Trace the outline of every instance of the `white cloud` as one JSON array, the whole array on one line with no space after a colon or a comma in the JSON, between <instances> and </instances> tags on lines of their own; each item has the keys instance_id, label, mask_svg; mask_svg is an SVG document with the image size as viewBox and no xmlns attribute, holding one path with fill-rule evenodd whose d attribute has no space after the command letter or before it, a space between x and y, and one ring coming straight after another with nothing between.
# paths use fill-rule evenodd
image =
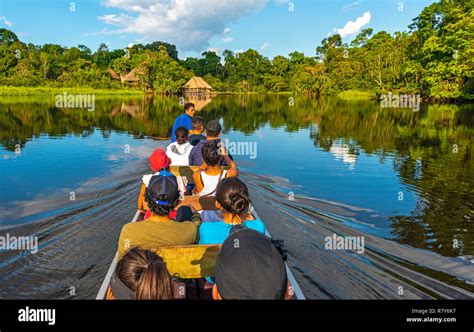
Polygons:
<instances>
[{"instance_id":1,"label":"white cloud","mask_svg":"<svg viewBox=\"0 0 474 332\"><path fill-rule=\"evenodd\" d=\"M232 37L225 37L221 40L225 43L229 43L233 41L235 39Z\"/></svg>"},{"instance_id":2,"label":"white cloud","mask_svg":"<svg viewBox=\"0 0 474 332\"><path fill-rule=\"evenodd\" d=\"M270 46L271 45L267 42L264 42L260 47L261 50L265 50L269 48Z\"/></svg>"},{"instance_id":3,"label":"white cloud","mask_svg":"<svg viewBox=\"0 0 474 332\"><path fill-rule=\"evenodd\" d=\"M344 6L343 7L343 11L348 11L358 8L360 6L360 2L358 1L354 1L356 2L353 2Z\"/></svg>"},{"instance_id":4,"label":"white cloud","mask_svg":"<svg viewBox=\"0 0 474 332\"><path fill-rule=\"evenodd\" d=\"M13 23L9 20L5 18L7 17L1 16L0 16L0 20L5 26L12 27L13 25Z\"/></svg>"},{"instance_id":5,"label":"white cloud","mask_svg":"<svg viewBox=\"0 0 474 332\"><path fill-rule=\"evenodd\" d=\"M342 38L344 38L351 35L357 34L361 29L361 28L369 23L371 19L371 14L369 11L364 13L361 17L357 17L355 21L348 21L342 29L337 29L337 31L341 37Z\"/></svg>"},{"instance_id":6,"label":"white cloud","mask_svg":"<svg viewBox=\"0 0 474 332\"><path fill-rule=\"evenodd\" d=\"M219 49L221 48L212 47L207 49L209 50L207 51L213 52L218 55L219 55L221 50Z\"/></svg>"},{"instance_id":7,"label":"white cloud","mask_svg":"<svg viewBox=\"0 0 474 332\"><path fill-rule=\"evenodd\" d=\"M209 47L209 40L213 37L229 33L230 29L225 26L266 6L266 0L245 0L233 1L211 0L104 0L102 4L107 7L121 10L123 12L116 14L109 14L97 17L108 25L118 26L118 33L129 34L140 34L150 41L160 40L176 44L182 51L200 51Z\"/></svg>"}]
</instances>

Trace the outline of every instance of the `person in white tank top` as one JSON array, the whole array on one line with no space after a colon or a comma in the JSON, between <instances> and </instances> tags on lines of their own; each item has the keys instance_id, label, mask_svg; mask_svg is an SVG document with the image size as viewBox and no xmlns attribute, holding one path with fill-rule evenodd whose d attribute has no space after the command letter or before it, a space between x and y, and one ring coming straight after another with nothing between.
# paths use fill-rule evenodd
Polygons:
<instances>
[{"instance_id":1,"label":"person in white tank top","mask_svg":"<svg viewBox=\"0 0 474 332\"><path fill-rule=\"evenodd\" d=\"M202 149L202 154L203 164L198 171L193 174L193 178L196 185L195 194L202 196L215 196L215 192L218 184L221 180L225 178L238 176L238 172L234 162L229 158L224 147L214 142L207 142ZM223 169L220 165L222 157L230 167L228 170Z\"/></svg>"},{"instance_id":2,"label":"person in white tank top","mask_svg":"<svg viewBox=\"0 0 474 332\"><path fill-rule=\"evenodd\" d=\"M227 174L227 170L222 170L220 174L216 175L209 175L205 173L207 172L201 172L201 181L203 185L204 185L202 189L199 193L199 196L215 196L215 192L218 184L221 180L225 178Z\"/></svg>"}]
</instances>

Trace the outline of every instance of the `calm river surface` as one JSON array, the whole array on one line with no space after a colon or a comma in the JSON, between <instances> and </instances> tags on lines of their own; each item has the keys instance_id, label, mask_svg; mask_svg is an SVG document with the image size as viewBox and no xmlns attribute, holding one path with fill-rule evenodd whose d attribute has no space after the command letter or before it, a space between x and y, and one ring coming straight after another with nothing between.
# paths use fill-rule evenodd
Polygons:
<instances>
[{"instance_id":1,"label":"calm river surface","mask_svg":"<svg viewBox=\"0 0 474 332\"><path fill-rule=\"evenodd\" d=\"M251 186L253 203L274 238L284 239L290 264L307 298L474 298L474 105L424 105L418 113L408 109L383 109L375 102L351 102L334 99L312 99L298 96L290 103L287 96L218 96L208 103L200 102L198 106L206 120L218 118L225 128L223 137L233 143L245 142L255 151L236 151L235 158L244 179ZM38 236L40 249L35 253L8 250L0 251L0 298L94 298L115 252L120 228L134 216L141 175L148 172L147 158L154 148L166 145L174 119L182 111L177 97L97 97L95 110L54 108L54 98L2 98L0 104L0 236ZM363 254L347 250L325 250L325 237L333 234L364 236L366 249Z\"/></svg>"}]
</instances>

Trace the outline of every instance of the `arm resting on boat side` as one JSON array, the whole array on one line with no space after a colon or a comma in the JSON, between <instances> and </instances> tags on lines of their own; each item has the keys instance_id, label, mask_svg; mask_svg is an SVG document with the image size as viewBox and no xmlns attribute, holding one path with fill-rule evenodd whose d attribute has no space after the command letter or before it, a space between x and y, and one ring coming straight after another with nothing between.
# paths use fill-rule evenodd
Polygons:
<instances>
[{"instance_id":1,"label":"arm resting on boat side","mask_svg":"<svg viewBox=\"0 0 474 332\"><path fill-rule=\"evenodd\" d=\"M142 183L141 186L140 192L138 200L138 209L143 212L148 208L144 199L146 190L146 187L144 183Z\"/></svg>"},{"instance_id":2,"label":"arm resting on boat side","mask_svg":"<svg viewBox=\"0 0 474 332\"><path fill-rule=\"evenodd\" d=\"M195 190L194 194L197 193L201 192L203 190L204 186L201 180L201 172L204 172L201 170L197 171L193 174L193 179L196 186L194 192Z\"/></svg>"},{"instance_id":3,"label":"arm resting on boat side","mask_svg":"<svg viewBox=\"0 0 474 332\"><path fill-rule=\"evenodd\" d=\"M238 175L238 170L235 163L229 156L227 153L226 149L223 147L222 146L223 155L222 153L223 158L229 167L228 171L227 172L226 177L237 177Z\"/></svg>"}]
</instances>

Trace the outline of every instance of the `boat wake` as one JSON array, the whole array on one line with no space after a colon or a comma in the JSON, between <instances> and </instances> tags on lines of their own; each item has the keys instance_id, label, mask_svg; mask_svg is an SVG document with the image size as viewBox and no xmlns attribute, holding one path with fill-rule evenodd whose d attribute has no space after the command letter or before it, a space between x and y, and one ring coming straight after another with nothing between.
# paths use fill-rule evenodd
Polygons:
<instances>
[{"instance_id":1,"label":"boat wake","mask_svg":"<svg viewBox=\"0 0 474 332\"><path fill-rule=\"evenodd\" d=\"M474 298L474 265L467 261L457 258L445 257L430 251L416 248L374 235L378 232L362 231L373 226L362 219L373 211L308 197L288 197L287 182L281 179L241 172L241 176L250 185L254 205L274 238L285 240L285 248L288 252L289 263L306 297L312 299L429 299L433 298L454 299ZM365 250L362 255L355 250L326 250L326 239L335 235L343 237L364 237Z\"/></svg>"},{"instance_id":2,"label":"boat wake","mask_svg":"<svg viewBox=\"0 0 474 332\"><path fill-rule=\"evenodd\" d=\"M472 298L474 294L474 271L471 263L459 259L444 257L432 252L411 247L365 232L364 216L373 212L363 209L309 197L297 197L288 200L288 182L280 178L241 172L241 176L252 190L253 204L274 238L284 240L288 256L288 261L306 297L311 299L444 298ZM76 200L71 203L68 194L36 200L32 203L18 202L8 209L3 208L0 235L23 236L38 236L39 251L35 254L25 251L0 251L0 298L79 299L91 299L95 297L117 248L117 241L122 225L132 220L135 210L141 175L147 172L146 161L141 161L125 169L134 171L119 171L105 178L95 178L88 181L76 192ZM325 238L334 234L345 236L362 236L365 240L365 250L363 254L348 250L326 250Z\"/></svg>"}]
</instances>

